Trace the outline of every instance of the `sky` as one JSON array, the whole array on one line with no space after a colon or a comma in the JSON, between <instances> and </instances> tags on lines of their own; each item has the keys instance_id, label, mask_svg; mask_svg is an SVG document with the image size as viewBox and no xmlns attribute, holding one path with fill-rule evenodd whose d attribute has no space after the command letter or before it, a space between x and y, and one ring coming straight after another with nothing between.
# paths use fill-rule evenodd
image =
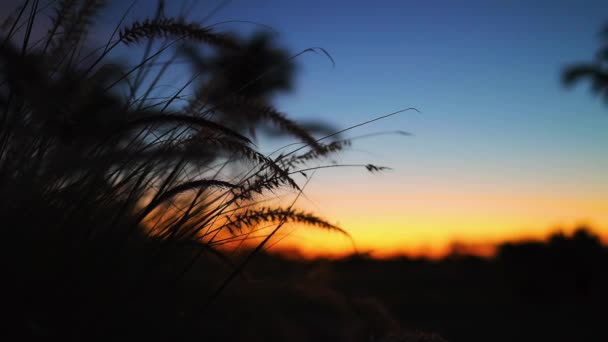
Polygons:
<instances>
[{"instance_id":1,"label":"sky","mask_svg":"<svg viewBox=\"0 0 608 342\"><path fill-rule=\"evenodd\" d=\"M232 20L250 21L270 26L279 34L279 42L295 53L310 47L324 47L335 60L335 67L323 54L306 53L297 59L299 66L295 92L277 98L276 106L294 119L319 118L341 129L403 108L416 107L421 113L410 111L349 131L350 136L398 130L410 132L413 136L385 135L356 141L351 150L338 158L342 163L372 163L393 168L380 174L369 174L363 169L329 169L316 172L298 206L315 212L349 231L358 249L380 256L401 253L434 255L443 252L455 241L476 245L529 237L541 237L558 228L570 230L579 224L589 224L608 238L608 105L592 95L586 83L568 90L560 84L560 73L566 65L590 60L600 43L599 31L608 21L608 1L303 1L237 0L185 2L189 18L211 24ZM298 248L309 256L353 252L350 240L338 234L298 226L274 248ZM109 27L115 24L129 2L114 1L100 23ZM219 30L250 32L264 27L252 24L231 22L214 26ZM138 0L130 16L137 19L153 11L156 1ZM169 2L169 14L178 12L181 2Z\"/></svg>"},{"instance_id":2,"label":"sky","mask_svg":"<svg viewBox=\"0 0 608 342\"><path fill-rule=\"evenodd\" d=\"M352 131L352 135L397 130L410 131L414 136L387 135L358 141L340 160L344 162L368 162L393 167L393 171L371 175L359 170L326 170L317 173L307 189L307 199L299 203L349 230L358 248L380 255L395 253L440 253L455 240L474 245L503 240L542 237L554 229L572 229L579 224L590 224L599 232L608 235L608 106L591 95L586 84L568 90L560 84L560 73L566 65L591 59L599 44L599 31L608 20L608 3L599 1L376 1L233 1L219 13L217 20L243 19L270 25L280 32L282 41L295 52L310 47L324 47L336 61L335 69L322 55L304 55L299 61L301 68L295 93L279 99L278 107L296 117L312 116L326 119L338 127L346 127L401 108L416 107L422 113L407 112ZM280 243L294 244L308 251L345 252L351 248L347 238L301 227Z\"/></svg>"},{"instance_id":3,"label":"sky","mask_svg":"<svg viewBox=\"0 0 608 342\"><path fill-rule=\"evenodd\" d=\"M569 90L560 84L560 73L566 65L591 59L599 44L599 30L608 20L608 3L599 1L376 1L254 1L236 0L227 2L195 1L185 5L192 20L206 19L208 24L234 20L249 21L273 27L281 44L295 53L311 47L323 47L333 56L335 66L320 53L299 56L295 92L277 98L276 106L294 118L320 118L341 129L399 109L415 107L422 113L407 112L351 131L349 136L399 130L410 132L413 136L389 135L357 140L350 151L337 158L343 163L372 163L393 168L380 174L369 174L363 169L328 169L317 172L296 204L340 225L350 233L358 250L380 256L404 253L434 255L443 253L456 241L476 247L504 240L542 237L556 229L572 230L578 224L588 224L608 237L608 107L590 93L584 84ZM307 227L284 229L287 236L272 249L297 248L307 255L332 255L353 252L351 241L343 236ZM214 28L246 34L264 27L246 23L226 23ZM139 1L133 11L138 15L153 7L154 1ZM179 11L177 1L168 10Z\"/></svg>"}]
</instances>

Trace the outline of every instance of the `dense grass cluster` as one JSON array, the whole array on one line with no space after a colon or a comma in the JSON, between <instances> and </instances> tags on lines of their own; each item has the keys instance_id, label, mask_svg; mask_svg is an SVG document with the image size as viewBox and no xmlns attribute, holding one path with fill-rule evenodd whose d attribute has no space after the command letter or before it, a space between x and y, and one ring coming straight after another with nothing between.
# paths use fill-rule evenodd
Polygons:
<instances>
[{"instance_id":1,"label":"dense grass cluster","mask_svg":"<svg viewBox=\"0 0 608 342\"><path fill-rule=\"evenodd\" d=\"M55 8L43 35L36 31L40 18L50 10L41 1L27 1L3 22L0 38L0 191L3 245L1 258L4 275L3 309L8 315L5 332L34 337L86 340L114 337L151 338L197 336L213 336L214 327L228 328L216 322L231 310L220 305L208 309L230 281L240 276L245 265L286 222L298 222L345 234L342 229L310 213L299 212L290 201L285 207L259 206L275 192L287 189L298 195L303 189L294 176L309 178L304 171L319 166L313 163L348 146L348 141L337 141L334 133L318 139L311 130L272 107L271 98L278 91L288 89L294 56L272 46L271 37L260 33L248 41L181 18L167 18L161 1L154 17L128 24L121 21L103 46L94 47L86 37L105 1L93 0L63 0L52 3ZM257 130L265 125L297 139L297 143L272 155L262 154L253 142ZM167 94L160 85L164 76L174 71L178 57L187 58L192 69L178 89ZM120 66L110 58L117 49L134 47L144 54L134 66ZM244 254L232 253L257 232L254 247ZM212 55L200 55L201 43ZM371 171L382 170L374 165L361 165Z\"/></svg>"}]
</instances>

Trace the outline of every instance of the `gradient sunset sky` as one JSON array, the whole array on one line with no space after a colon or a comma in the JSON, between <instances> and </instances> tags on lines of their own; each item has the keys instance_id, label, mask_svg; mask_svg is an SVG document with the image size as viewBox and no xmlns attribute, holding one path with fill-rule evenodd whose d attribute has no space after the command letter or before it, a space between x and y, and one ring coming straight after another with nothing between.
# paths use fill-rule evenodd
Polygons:
<instances>
[{"instance_id":1,"label":"gradient sunset sky","mask_svg":"<svg viewBox=\"0 0 608 342\"><path fill-rule=\"evenodd\" d=\"M608 1L321 1L229 0L204 23L211 24L228 20L247 20L271 26L279 33L279 41L294 53L310 47L324 47L336 62L335 68L323 55L307 54L300 57L296 91L276 99L278 108L296 118L319 118L340 129L402 108L415 107L422 113L408 112L351 131L348 136L398 130L411 132L413 136L386 135L355 141L351 151L340 155L340 163L370 163L389 166L394 170L372 175L361 169L328 169L317 172L298 204L349 230L359 250L369 250L379 255L394 253L440 253L454 240L475 244L527 237L541 237L558 227L569 229L584 222L608 237L608 105L590 94L587 84L568 90L560 84L560 73L569 63L589 61L600 44L599 30L608 22ZM353 251L349 240L341 236L300 226L275 247L297 246L309 253L329 254ZM186 1L190 20L204 19L221 1ZM129 3L115 0L101 22L111 28ZM156 1L139 0L130 17L139 19L152 12ZM261 28L247 23L231 23L215 27L219 30L250 32ZM168 14L178 14L182 1L169 2Z\"/></svg>"},{"instance_id":2,"label":"gradient sunset sky","mask_svg":"<svg viewBox=\"0 0 608 342\"><path fill-rule=\"evenodd\" d=\"M281 99L278 106L294 116L314 115L343 127L405 107L417 107L423 114L405 113L351 132L355 135L399 129L414 133L414 137L388 136L358 141L342 162L371 162L394 167L394 171L372 176L356 170L327 170L316 174L307 191L310 202L301 204L339 223L351 232L359 248L380 252L437 252L452 240L476 243L529 236L538 237L560 226L568 229L579 223L589 223L606 235L608 228L608 108L582 85L570 91L560 85L560 71L571 62L590 60L599 45L599 29L608 22L608 3L599 1L457 1L305 1L235 1L225 9L223 19L242 18L268 24L280 31L283 41L295 51L312 46L326 47L336 61L335 69L321 56L309 55L300 60L302 68L296 93ZM342 237L308 233L303 227L285 239L316 249L349 249L350 243Z\"/></svg>"},{"instance_id":3,"label":"gradient sunset sky","mask_svg":"<svg viewBox=\"0 0 608 342\"><path fill-rule=\"evenodd\" d=\"M407 112L350 132L350 136L397 130L412 132L410 137L391 135L357 140L351 151L340 156L341 163L371 163L389 166L394 170L374 175L358 169L330 169L317 172L298 204L338 223L352 234L358 248L380 254L400 252L437 254L454 240L475 244L527 237L540 237L559 227L570 229L580 223L588 223L603 234L608 235L608 106L590 94L586 85L567 90L560 83L560 70L573 62L590 60L600 43L599 31L608 21L608 1L253 1L237 0L228 2L206 22L210 24L227 20L247 20L269 25L279 32L279 41L295 52L311 47L324 47L336 61L335 69L323 55L308 54L300 57L296 91L278 99L277 106L295 118L322 118L340 129L406 107L416 107L423 113ZM339 235L299 227L274 248L296 245L310 252L328 253L353 251L349 240ZM189 12L191 19L204 19L219 2L197 1ZM255 25L234 23L215 28L246 32L258 29ZM142 12L155 1L137 3Z\"/></svg>"}]
</instances>

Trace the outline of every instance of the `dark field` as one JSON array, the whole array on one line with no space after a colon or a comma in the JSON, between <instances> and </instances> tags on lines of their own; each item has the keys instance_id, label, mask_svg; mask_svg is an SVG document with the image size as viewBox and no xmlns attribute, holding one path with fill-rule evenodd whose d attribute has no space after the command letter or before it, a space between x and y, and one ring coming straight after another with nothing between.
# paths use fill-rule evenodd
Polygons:
<instances>
[{"instance_id":1,"label":"dark field","mask_svg":"<svg viewBox=\"0 0 608 342\"><path fill-rule=\"evenodd\" d=\"M220 329L228 337L236 338L246 331L257 331L250 337L256 340L364 340L367 335L371 340L392 334L397 341L409 341L403 331L436 332L448 341L604 341L608 339L605 323L608 296L605 290L608 283L608 249L586 230L580 230L572 236L553 235L549 242L532 242L502 245L496 257L491 259L462 255L453 255L438 261L402 258L378 260L357 256L341 260L296 261L262 254L251 264L251 282L241 281L238 287L247 289L247 296L236 299L238 294L228 294L220 302L233 302L230 306L233 317L249 317L250 329L230 330L229 325ZM268 329L255 329L256 325L272 327ZM239 318L233 324L244 324Z\"/></svg>"}]
</instances>

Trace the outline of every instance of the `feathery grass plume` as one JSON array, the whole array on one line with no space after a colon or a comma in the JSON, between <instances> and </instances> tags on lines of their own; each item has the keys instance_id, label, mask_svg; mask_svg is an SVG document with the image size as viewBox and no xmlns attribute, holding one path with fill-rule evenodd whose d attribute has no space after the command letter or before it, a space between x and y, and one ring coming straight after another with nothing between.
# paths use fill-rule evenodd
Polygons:
<instances>
[{"instance_id":1,"label":"feathery grass plume","mask_svg":"<svg viewBox=\"0 0 608 342\"><path fill-rule=\"evenodd\" d=\"M233 95L224 101L222 106L224 110L233 111L241 111L262 120L268 121L274 125L283 132L299 139L308 145L319 154L323 153L322 147L311 134L311 133L295 122L289 119L285 114L278 111L270 105L263 103L259 99L243 96Z\"/></svg>"},{"instance_id":2,"label":"feathery grass plume","mask_svg":"<svg viewBox=\"0 0 608 342\"><path fill-rule=\"evenodd\" d=\"M54 9L54 14L51 18L52 25L48 31L46 44L44 50L49 45L50 45L58 31L62 27L66 28L64 22L69 22L75 14L73 10L77 4L77 0L60 0Z\"/></svg>"},{"instance_id":3,"label":"feathery grass plume","mask_svg":"<svg viewBox=\"0 0 608 342\"><path fill-rule=\"evenodd\" d=\"M55 10L55 14L51 17L52 25L47 34L45 45L42 51L45 52L50 47L49 54L51 64L70 64L73 60L80 49L78 47L87 37L88 31L93 24L96 17L106 4L106 0L86 0L82 1L74 0L65 0L59 2Z\"/></svg>"},{"instance_id":4,"label":"feathery grass plume","mask_svg":"<svg viewBox=\"0 0 608 342\"><path fill-rule=\"evenodd\" d=\"M236 45L231 37L225 34L219 34L208 28L203 27L197 23L187 23L183 21L172 18L158 18L154 19L147 19L141 22L139 21L134 22L131 26L120 30L119 37L122 42L127 45L149 39L162 38L170 37L179 39L183 38L189 41L200 41L215 46L219 46L231 48Z\"/></svg>"},{"instance_id":5,"label":"feathery grass plume","mask_svg":"<svg viewBox=\"0 0 608 342\"><path fill-rule=\"evenodd\" d=\"M308 225L315 226L329 230L339 232L348 236L347 232L339 227L329 223L325 220L318 217L310 213L303 212L293 209L261 207L262 208L248 209L228 219L226 226L237 230L241 230L245 227L254 227L262 223L285 221L295 223L304 223Z\"/></svg>"},{"instance_id":6,"label":"feathery grass plume","mask_svg":"<svg viewBox=\"0 0 608 342\"><path fill-rule=\"evenodd\" d=\"M207 179L201 179L203 180L198 180L186 182L180 184L164 192L148 204L141 215L145 216L159 205L178 195L191 190L209 188L213 187L218 188L224 188L233 189L238 188L238 186L224 181L219 180Z\"/></svg>"},{"instance_id":7,"label":"feathery grass plume","mask_svg":"<svg viewBox=\"0 0 608 342\"><path fill-rule=\"evenodd\" d=\"M301 154L293 154L286 158L281 154L274 160L288 168L292 168L300 164L305 164L311 161L316 160L327 155L334 154L343 150L346 148L351 146L351 141L347 139L348 140L343 140L333 141L327 144L319 144L319 148L305 152Z\"/></svg>"}]
</instances>

